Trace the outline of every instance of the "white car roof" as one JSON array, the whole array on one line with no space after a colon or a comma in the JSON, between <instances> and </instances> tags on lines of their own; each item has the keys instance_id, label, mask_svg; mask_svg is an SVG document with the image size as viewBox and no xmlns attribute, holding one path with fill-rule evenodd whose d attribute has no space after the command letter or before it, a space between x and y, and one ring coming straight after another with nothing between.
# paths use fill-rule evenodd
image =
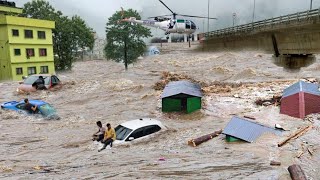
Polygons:
<instances>
[{"instance_id":1,"label":"white car roof","mask_svg":"<svg viewBox=\"0 0 320 180\"><path fill-rule=\"evenodd\" d=\"M133 130L143 127L151 125L157 125L161 127L162 128L164 127L161 122L155 119L147 118L140 118L142 119L138 119L125 122L120 125L123 126Z\"/></svg>"}]
</instances>

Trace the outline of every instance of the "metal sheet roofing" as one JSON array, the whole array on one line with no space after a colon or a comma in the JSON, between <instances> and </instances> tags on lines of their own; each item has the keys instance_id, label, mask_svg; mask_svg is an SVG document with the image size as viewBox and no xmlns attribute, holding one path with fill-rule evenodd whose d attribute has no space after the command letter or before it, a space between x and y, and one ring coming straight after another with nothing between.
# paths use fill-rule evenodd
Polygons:
<instances>
[{"instance_id":1,"label":"metal sheet roofing","mask_svg":"<svg viewBox=\"0 0 320 180\"><path fill-rule=\"evenodd\" d=\"M234 116L230 121L224 129L223 134L232 136L239 139L252 143L253 142L264 133L272 133L277 135L281 135L281 131L259 124Z\"/></svg>"},{"instance_id":2,"label":"metal sheet roofing","mask_svg":"<svg viewBox=\"0 0 320 180\"><path fill-rule=\"evenodd\" d=\"M304 92L320 96L320 91L318 90L319 86L318 84L309 83L302 81L300 81L292 85L284 90L282 98L295 94L300 92Z\"/></svg>"},{"instance_id":3,"label":"metal sheet roofing","mask_svg":"<svg viewBox=\"0 0 320 180\"><path fill-rule=\"evenodd\" d=\"M184 94L185 94L198 97L202 97L201 87L198 84L192 83L188 81L175 81L173 82L169 82L171 83L167 84L161 96L161 98L164 98L172 96L183 93Z\"/></svg>"}]
</instances>

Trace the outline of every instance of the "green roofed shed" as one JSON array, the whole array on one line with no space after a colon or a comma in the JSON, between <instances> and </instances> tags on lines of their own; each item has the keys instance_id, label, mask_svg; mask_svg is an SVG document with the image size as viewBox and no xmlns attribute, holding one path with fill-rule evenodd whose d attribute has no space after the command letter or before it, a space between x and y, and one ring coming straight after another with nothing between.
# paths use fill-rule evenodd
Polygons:
<instances>
[{"instance_id":1,"label":"green roofed shed","mask_svg":"<svg viewBox=\"0 0 320 180\"><path fill-rule=\"evenodd\" d=\"M162 111L165 112L171 112L184 111L188 113L191 113L197 110L201 109L201 99L203 95L202 96L201 88L198 84L192 83L188 81L173 81L175 82L171 82L165 87L163 92L161 96L162 100Z\"/></svg>"}]
</instances>

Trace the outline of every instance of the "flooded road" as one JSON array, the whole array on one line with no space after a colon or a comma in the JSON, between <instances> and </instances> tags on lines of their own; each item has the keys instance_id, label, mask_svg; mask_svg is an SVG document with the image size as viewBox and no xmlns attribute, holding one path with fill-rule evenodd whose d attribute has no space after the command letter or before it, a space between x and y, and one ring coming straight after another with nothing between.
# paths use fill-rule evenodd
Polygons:
<instances>
[{"instance_id":1,"label":"flooded road","mask_svg":"<svg viewBox=\"0 0 320 180\"><path fill-rule=\"evenodd\" d=\"M15 92L18 82L0 82L0 102L34 98L46 101L53 105L57 110L61 119L52 121L44 120L40 117L25 116L9 111L0 110L0 178L11 179L84 179L226 179L290 179L287 167L294 163L300 164L310 179L320 179L320 133L318 115L311 116L316 127L301 137L280 148L276 144L299 127L310 125L311 121L304 121L280 114L277 106L258 106L253 103L259 98L270 98L301 78L317 78L320 74L320 63L317 56L313 64L302 68L297 72L289 72L274 63L272 55L255 52L190 53L183 51L146 58L130 66L128 71L124 71L124 65L109 61L92 61L76 62L72 71L56 74L66 85L60 91L41 91L27 95L19 95ZM196 81L213 86L206 87L202 110L191 114L171 113L161 113L161 90L154 90L154 85L159 82L164 71L187 76ZM109 122L114 127L126 121L145 117L159 119L169 130L152 139L126 146L117 146L98 153L97 148L91 140L91 135L97 130L95 122L99 120L104 124ZM257 122L273 127L276 122L292 130L284 133L282 137L271 135L264 135L253 143L238 142L226 143L224 134L196 147L188 146L186 141L224 128L233 115L255 117ZM299 158L295 157L303 147L312 144L314 154L305 153ZM270 166L270 160L281 161L281 166ZM229 83L229 86L220 86L219 83Z\"/></svg>"}]
</instances>

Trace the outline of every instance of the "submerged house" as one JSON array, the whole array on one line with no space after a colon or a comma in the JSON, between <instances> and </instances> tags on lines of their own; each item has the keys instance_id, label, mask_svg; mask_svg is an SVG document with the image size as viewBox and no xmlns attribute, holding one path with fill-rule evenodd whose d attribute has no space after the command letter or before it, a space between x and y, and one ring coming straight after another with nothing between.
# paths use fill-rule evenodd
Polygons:
<instances>
[{"instance_id":1,"label":"submerged house","mask_svg":"<svg viewBox=\"0 0 320 180\"><path fill-rule=\"evenodd\" d=\"M201 88L198 84L192 83L188 81L173 81L175 82L171 82L165 87L163 92L161 96L162 100L162 111L165 112L169 112L184 111L188 113L194 112L195 111L201 109L201 99L203 95L202 96Z\"/></svg>"},{"instance_id":2,"label":"submerged house","mask_svg":"<svg viewBox=\"0 0 320 180\"><path fill-rule=\"evenodd\" d=\"M320 111L320 91L318 90L319 86L318 84L308 83L303 81L299 81L284 90L281 101L280 113L288 115L294 117L303 119L306 115L314 113L319 113Z\"/></svg>"},{"instance_id":3,"label":"submerged house","mask_svg":"<svg viewBox=\"0 0 320 180\"><path fill-rule=\"evenodd\" d=\"M234 116L229 122L224 129L222 133L226 135L226 140L227 142L231 142L241 140L251 143L255 141L258 138L265 133L272 133L277 135L281 135L281 131L272 128L256 123L250 121L243 118L238 117Z\"/></svg>"}]
</instances>

